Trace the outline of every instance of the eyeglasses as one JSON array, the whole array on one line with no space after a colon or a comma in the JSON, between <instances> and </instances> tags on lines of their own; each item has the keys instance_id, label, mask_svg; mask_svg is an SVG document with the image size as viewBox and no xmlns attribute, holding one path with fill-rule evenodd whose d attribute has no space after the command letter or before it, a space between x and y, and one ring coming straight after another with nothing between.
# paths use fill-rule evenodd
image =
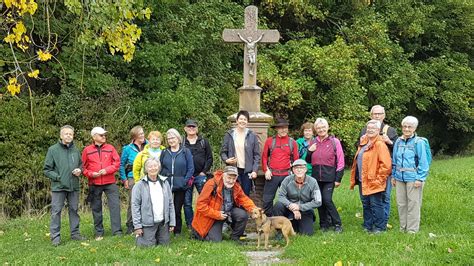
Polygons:
<instances>
[{"instance_id":1,"label":"eyeglasses","mask_svg":"<svg viewBox=\"0 0 474 266\"><path fill-rule=\"evenodd\" d=\"M292 168L295 170L302 170L306 169L306 166L296 166Z\"/></svg>"},{"instance_id":2,"label":"eyeglasses","mask_svg":"<svg viewBox=\"0 0 474 266\"><path fill-rule=\"evenodd\" d=\"M96 134L101 137L106 137L106 135L104 134Z\"/></svg>"}]
</instances>

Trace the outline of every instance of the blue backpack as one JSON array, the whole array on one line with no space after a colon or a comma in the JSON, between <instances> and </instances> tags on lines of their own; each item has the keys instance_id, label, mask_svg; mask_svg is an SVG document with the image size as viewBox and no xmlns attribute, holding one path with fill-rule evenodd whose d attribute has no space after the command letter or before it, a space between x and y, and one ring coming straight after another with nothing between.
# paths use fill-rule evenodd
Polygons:
<instances>
[{"instance_id":1,"label":"blue backpack","mask_svg":"<svg viewBox=\"0 0 474 266\"><path fill-rule=\"evenodd\" d=\"M417 143L421 141L424 142L425 145L424 145L426 152L427 156L428 164L431 165L432 159L431 149L430 146L429 142L426 138L422 137L415 136L415 148L417 144ZM417 153L415 156L415 161L417 168L418 166L418 162L419 158ZM416 152L416 147L415 149L415 154Z\"/></svg>"}]
</instances>

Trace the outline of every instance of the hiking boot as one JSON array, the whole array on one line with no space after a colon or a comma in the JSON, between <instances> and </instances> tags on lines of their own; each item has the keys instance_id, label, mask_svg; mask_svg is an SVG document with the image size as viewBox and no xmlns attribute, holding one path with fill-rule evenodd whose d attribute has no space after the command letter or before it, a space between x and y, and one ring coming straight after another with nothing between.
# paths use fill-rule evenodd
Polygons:
<instances>
[{"instance_id":1,"label":"hiking boot","mask_svg":"<svg viewBox=\"0 0 474 266\"><path fill-rule=\"evenodd\" d=\"M239 238L235 239L236 238L232 238L230 239L234 241L234 243L236 243L238 245L246 245L245 241L243 241Z\"/></svg>"},{"instance_id":2,"label":"hiking boot","mask_svg":"<svg viewBox=\"0 0 474 266\"><path fill-rule=\"evenodd\" d=\"M372 231L371 234L376 235L382 234L386 232L385 231L377 229L376 229Z\"/></svg>"},{"instance_id":3,"label":"hiking boot","mask_svg":"<svg viewBox=\"0 0 474 266\"><path fill-rule=\"evenodd\" d=\"M71 236L71 239L77 241L83 241L87 240L87 238L79 234Z\"/></svg>"},{"instance_id":4,"label":"hiking boot","mask_svg":"<svg viewBox=\"0 0 474 266\"><path fill-rule=\"evenodd\" d=\"M334 229L335 233L342 233L343 231L343 230L342 226L338 225L336 225Z\"/></svg>"},{"instance_id":5,"label":"hiking boot","mask_svg":"<svg viewBox=\"0 0 474 266\"><path fill-rule=\"evenodd\" d=\"M55 248L56 247L60 245L60 237L56 237L55 239L52 239L52 244Z\"/></svg>"}]
</instances>

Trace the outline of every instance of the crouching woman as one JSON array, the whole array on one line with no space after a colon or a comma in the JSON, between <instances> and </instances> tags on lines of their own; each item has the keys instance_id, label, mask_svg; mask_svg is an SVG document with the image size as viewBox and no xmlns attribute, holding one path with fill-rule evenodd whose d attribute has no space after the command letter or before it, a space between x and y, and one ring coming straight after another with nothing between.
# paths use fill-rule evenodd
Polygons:
<instances>
[{"instance_id":1,"label":"crouching woman","mask_svg":"<svg viewBox=\"0 0 474 266\"><path fill-rule=\"evenodd\" d=\"M165 177L158 175L161 169L161 165L159 160L153 157L147 159L145 163L145 174L139 182L134 185L132 192L132 214L134 230L136 237L136 245L144 247L158 245L165 245L169 244L170 236L170 231L174 230L175 223L175 212L171 189L168 182Z\"/></svg>"}]
</instances>

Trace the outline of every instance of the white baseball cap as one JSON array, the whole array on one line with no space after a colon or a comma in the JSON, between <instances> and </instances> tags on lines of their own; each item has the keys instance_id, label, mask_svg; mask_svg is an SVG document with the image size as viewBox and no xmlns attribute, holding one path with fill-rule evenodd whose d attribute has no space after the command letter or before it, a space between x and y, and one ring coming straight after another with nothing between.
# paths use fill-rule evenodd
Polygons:
<instances>
[{"instance_id":1,"label":"white baseball cap","mask_svg":"<svg viewBox=\"0 0 474 266\"><path fill-rule=\"evenodd\" d=\"M91 131L91 136L95 136L93 135L99 134L101 135L107 133L107 131L106 131L101 127L94 127Z\"/></svg>"}]
</instances>

